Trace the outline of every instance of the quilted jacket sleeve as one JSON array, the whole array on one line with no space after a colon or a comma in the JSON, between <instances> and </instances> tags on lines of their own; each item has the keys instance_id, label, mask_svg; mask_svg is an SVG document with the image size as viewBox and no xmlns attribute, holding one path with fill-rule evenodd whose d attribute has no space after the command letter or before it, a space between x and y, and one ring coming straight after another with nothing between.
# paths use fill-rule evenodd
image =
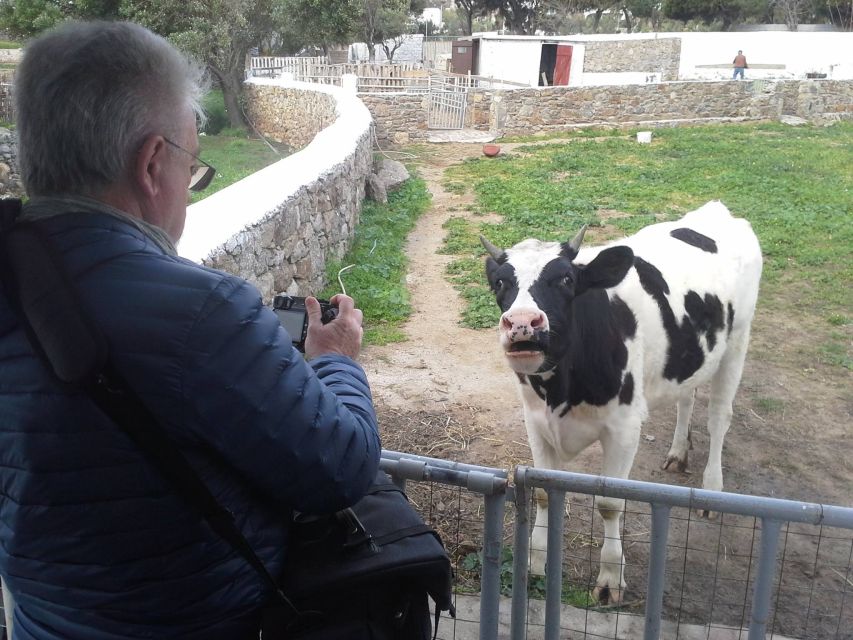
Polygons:
<instances>
[{"instance_id":1,"label":"quilted jacket sleeve","mask_svg":"<svg viewBox=\"0 0 853 640\"><path fill-rule=\"evenodd\" d=\"M264 306L256 289L244 281L226 276L209 296L187 338L182 383L183 412L180 420L267 496L285 505L307 513L331 512L357 502L375 478L381 447L366 374L356 362L343 356L327 355L306 364L272 311Z\"/></svg>"}]
</instances>

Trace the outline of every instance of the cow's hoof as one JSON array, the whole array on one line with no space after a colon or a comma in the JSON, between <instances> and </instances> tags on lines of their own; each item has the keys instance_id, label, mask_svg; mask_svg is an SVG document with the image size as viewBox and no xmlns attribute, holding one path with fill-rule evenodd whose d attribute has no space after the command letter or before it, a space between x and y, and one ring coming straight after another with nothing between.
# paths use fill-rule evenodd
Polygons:
<instances>
[{"instance_id":1,"label":"cow's hoof","mask_svg":"<svg viewBox=\"0 0 853 640\"><path fill-rule=\"evenodd\" d=\"M672 463L676 463L675 469L670 470L672 471L677 471L682 473L686 473L688 461L688 455L685 450L683 457L672 453L668 454L660 469L669 470Z\"/></svg>"},{"instance_id":2,"label":"cow's hoof","mask_svg":"<svg viewBox=\"0 0 853 640\"><path fill-rule=\"evenodd\" d=\"M622 602L624 592L624 588L617 589L613 589L608 585L596 586L592 592L592 599L598 602L598 604L603 606L608 605L620 605Z\"/></svg>"}]
</instances>

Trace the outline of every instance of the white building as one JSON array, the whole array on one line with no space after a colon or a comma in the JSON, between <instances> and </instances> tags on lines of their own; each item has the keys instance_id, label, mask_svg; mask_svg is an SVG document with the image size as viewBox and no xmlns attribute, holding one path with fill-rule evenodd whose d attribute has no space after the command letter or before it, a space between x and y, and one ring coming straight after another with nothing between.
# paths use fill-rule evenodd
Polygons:
<instances>
[{"instance_id":1,"label":"white building","mask_svg":"<svg viewBox=\"0 0 853 640\"><path fill-rule=\"evenodd\" d=\"M731 63L738 50L743 50L748 62L747 79L767 79L805 78L807 73L820 73L831 79L853 79L853 33L847 32L703 32L546 36L514 36L489 33L477 33L470 37L474 58L471 73L537 86L541 84L542 69L550 64L551 74L555 71L555 58L558 67L569 67L556 74L570 86L587 86L613 84L640 84L665 80L729 80L732 74ZM614 64L615 71L585 64L587 49L594 46L601 50L602 43L610 43L624 51L627 42L645 43L644 50L654 49L652 41L669 39L674 46L661 49L659 64L654 60L633 61L629 54L623 54L622 65Z\"/></svg>"}]
</instances>

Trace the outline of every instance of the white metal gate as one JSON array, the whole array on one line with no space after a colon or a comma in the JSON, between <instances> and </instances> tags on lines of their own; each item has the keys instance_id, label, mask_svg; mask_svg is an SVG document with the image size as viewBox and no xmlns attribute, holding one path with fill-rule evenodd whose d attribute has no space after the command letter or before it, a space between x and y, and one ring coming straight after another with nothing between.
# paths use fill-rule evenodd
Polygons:
<instances>
[{"instance_id":1,"label":"white metal gate","mask_svg":"<svg viewBox=\"0 0 853 640\"><path fill-rule=\"evenodd\" d=\"M428 129L460 129L464 127L467 104L467 87L455 77L437 74L430 74L430 95L428 121Z\"/></svg>"}]
</instances>

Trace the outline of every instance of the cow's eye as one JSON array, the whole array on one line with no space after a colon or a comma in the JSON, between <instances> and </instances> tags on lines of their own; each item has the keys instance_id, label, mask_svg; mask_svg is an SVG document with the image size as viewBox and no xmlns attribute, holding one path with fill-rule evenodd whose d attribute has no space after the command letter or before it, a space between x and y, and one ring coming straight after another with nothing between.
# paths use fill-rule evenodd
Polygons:
<instances>
[{"instance_id":1,"label":"cow's eye","mask_svg":"<svg viewBox=\"0 0 853 640\"><path fill-rule=\"evenodd\" d=\"M504 281L501 279L497 279L495 282L495 288L498 290L502 289L504 285Z\"/></svg>"},{"instance_id":2,"label":"cow's eye","mask_svg":"<svg viewBox=\"0 0 853 640\"><path fill-rule=\"evenodd\" d=\"M566 287L570 287L569 288L573 286L573 279L571 275L567 273L561 280L561 284Z\"/></svg>"}]
</instances>

